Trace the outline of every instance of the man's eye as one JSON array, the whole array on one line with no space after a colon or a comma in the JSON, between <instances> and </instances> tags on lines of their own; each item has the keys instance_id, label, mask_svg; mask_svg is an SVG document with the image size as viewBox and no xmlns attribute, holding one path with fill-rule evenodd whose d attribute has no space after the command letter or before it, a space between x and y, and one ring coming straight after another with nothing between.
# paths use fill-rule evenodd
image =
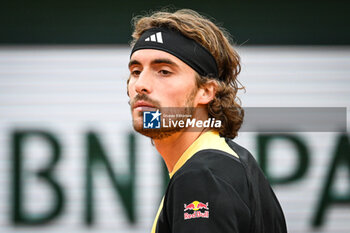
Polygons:
<instances>
[{"instance_id":1,"label":"man's eye","mask_svg":"<svg viewBox=\"0 0 350 233\"><path fill-rule=\"evenodd\" d=\"M134 76L139 76L141 72L142 71L136 70L135 70L130 73Z\"/></svg>"},{"instance_id":2,"label":"man's eye","mask_svg":"<svg viewBox=\"0 0 350 233\"><path fill-rule=\"evenodd\" d=\"M169 75L173 72L171 72L167 70L160 70L159 72L163 75Z\"/></svg>"}]
</instances>

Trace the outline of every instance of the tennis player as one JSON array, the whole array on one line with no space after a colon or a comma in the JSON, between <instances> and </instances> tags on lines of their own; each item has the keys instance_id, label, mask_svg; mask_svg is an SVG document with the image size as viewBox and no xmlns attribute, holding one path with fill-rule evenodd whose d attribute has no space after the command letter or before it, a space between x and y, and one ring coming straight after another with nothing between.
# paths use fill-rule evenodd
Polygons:
<instances>
[{"instance_id":1,"label":"tennis player","mask_svg":"<svg viewBox=\"0 0 350 233\"><path fill-rule=\"evenodd\" d=\"M147 16L137 17L134 22L132 49L129 65L130 75L127 86L130 103L134 130L150 138L166 163L171 179L154 221L151 233L191 233L195 232L208 233L282 233L287 232L284 215L279 203L267 180L249 151L232 141L236 137L242 123L244 114L236 95L240 87L237 77L240 71L240 57L230 44L229 35L210 20L194 11L185 9L174 12L157 12ZM153 114L151 120L165 119L166 114L171 117L165 122L172 123L161 127L151 128L144 124L146 112ZM169 114L175 112L168 109L177 109L176 114Z\"/></svg>"}]
</instances>

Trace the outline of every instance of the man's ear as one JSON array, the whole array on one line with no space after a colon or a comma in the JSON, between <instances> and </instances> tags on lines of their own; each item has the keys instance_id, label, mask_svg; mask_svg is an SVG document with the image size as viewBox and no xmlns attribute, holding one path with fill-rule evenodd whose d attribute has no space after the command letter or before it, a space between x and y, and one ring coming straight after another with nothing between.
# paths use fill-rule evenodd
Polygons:
<instances>
[{"instance_id":1,"label":"man's ear","mask_svg":"<svg viewBox=\"0 0 350 233\"><path fill-rule=\"evenodd\" d=\"M218 86L218 84L213 80L211 80L201 86L198 91L199 94L198 99L198 104L207 104L212 100L215 98L216 93Z\"/></svg>"}]
</instances>

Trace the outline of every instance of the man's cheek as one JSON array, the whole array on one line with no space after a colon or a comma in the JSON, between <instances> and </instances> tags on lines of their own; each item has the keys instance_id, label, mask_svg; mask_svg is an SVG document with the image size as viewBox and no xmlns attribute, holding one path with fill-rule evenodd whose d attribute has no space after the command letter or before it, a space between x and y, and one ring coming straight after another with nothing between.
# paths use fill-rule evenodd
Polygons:
<instances>
[{"instance_id":1,"label":"man's cheek","mask_svg":"<svg viewBox=\"0 0 350 233\"><path fill-rule=\"evenodd\" d=\"M129 88L127 90L129 98L129 102L131 102L134 98L136 94L134 90L131 88L130 89L130 85Z\"/></svg>"},{"instance_id":2,"label":"man's cheek","mask_svg":"<svg viewBox=\"0 0 350 233\"><path fill-rule=\"evenodd\" d=\"M129 97L131 95L134 89L134 80L131 78L129 78L127 82L127 90Z\"/></svg>"}]
</instances>

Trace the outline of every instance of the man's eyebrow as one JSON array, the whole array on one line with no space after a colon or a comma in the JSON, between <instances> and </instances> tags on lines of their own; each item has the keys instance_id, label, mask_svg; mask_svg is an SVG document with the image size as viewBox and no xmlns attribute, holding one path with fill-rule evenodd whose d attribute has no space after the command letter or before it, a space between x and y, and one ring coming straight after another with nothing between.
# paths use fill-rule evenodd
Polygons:
<instances>
[{"instance_id":1,"label":"man's eyebrow","mask_svg":"<svg viewBox=\"0 0 350 233\"><path fill-rule=\"evenodd\" d=\"M162 63L170 65L177 67L179 67L178 64L177 64L171 60L169 59L165 59L165 58L163 59L156 59L151 62L151 65L158 64L162 64ZM128 65L129 68L134 65L141 65L141 63L139 61L135 60L131 60Z\"/></svg>"},{"instance_id":2,"label":"man's eyebrow","mask_svg":"<svg viewBox=\"0 0 350 233\"><path fill-rule=\"evenodd\" d=\"M135 60L131 60L128 65L129 69L132 65L141 65L141 63L139 61Z\"/></svg>"},{"instance_id":3,"label":"man's eyebrow","mask_svg":"<svg viewBox=\"0 0 350 233\"><path fill-rule=\"evenodd\" d=\"M177 64L171 60L169 59L156 59L151 62L152 66L154 64L159 64L163 63L168 64L173 66L178 67L178 64Z\"/></svg>"}]
</instances>

